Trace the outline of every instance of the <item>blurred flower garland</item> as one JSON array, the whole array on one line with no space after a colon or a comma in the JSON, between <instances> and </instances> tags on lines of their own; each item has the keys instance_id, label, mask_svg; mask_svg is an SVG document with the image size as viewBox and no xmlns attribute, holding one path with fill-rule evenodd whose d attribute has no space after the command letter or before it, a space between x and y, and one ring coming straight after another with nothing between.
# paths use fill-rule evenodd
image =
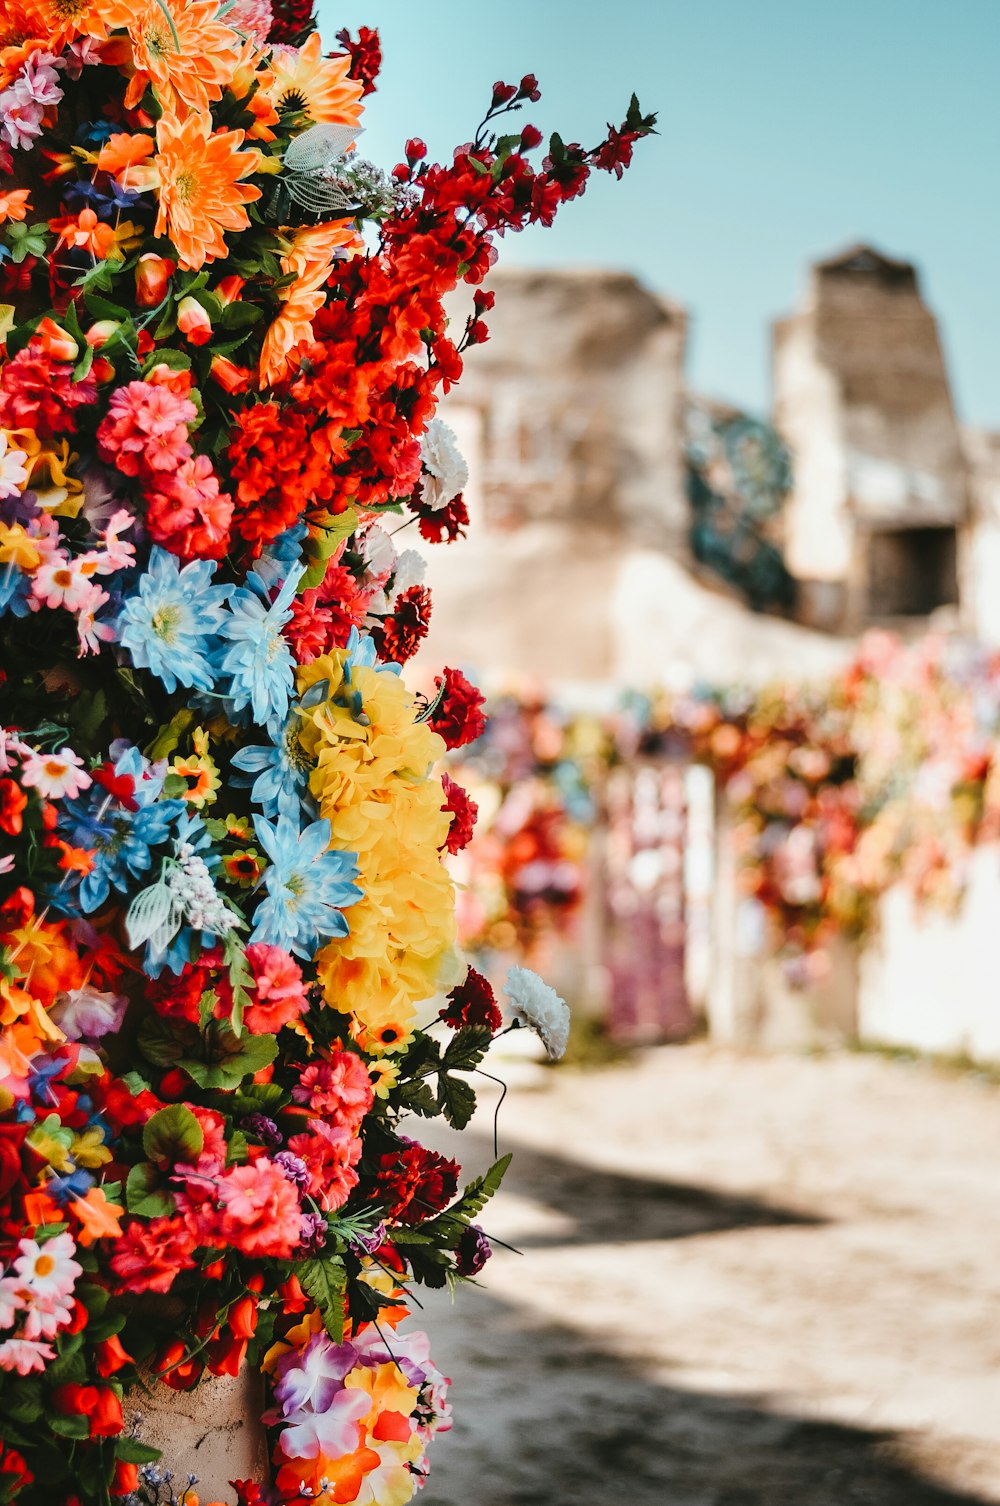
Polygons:
<instances>
[{"instance_id":1,"label":"blurred flower garland","mask_svg":"<svg viewBox=\"0 0 1000 1506\"><path fill-rule=\"evenodd\" d=\"M275 1479L237 1485L242 1506L306 1500L402 1504L425 1478L427 1444L450 1414L424 1335L399 1331L412 1281L438 1286L476 1275L490 1249L474 1218L500 1182L505 1161L459 1192L459 1165L401 1132L404 1115L441 1115L462 1128L476 1105L469 1079L504 1020L487 983L460 960L444 853L469 840L474 813L461 787L433 772L440 755L482 732L482 698L456 670L445 670L431 702L408 693L398 671L426 635L431 604L417 551L399 551L391 533L411 522L432 543L463 534L465 466L434 407L461 375L465 350L486 338L495 237L551 218L597 168L620 176L652 122L633 100L624 124L591 151L553 136L540 168L529 160L542 138L532 125L500 135L503 119L539 94L534 77L497 85L476 136L441 167L415 138L389 175L354 148L380 62L378 33L366 28L325 55L307 0L11 0L0 23L0 608L3 631L0 844L0 1501L90 1503L159 1499L157 1454L124 1426L122 1399L140 1376L181 1390L248 1364L267 1374ZM536 1028L553 1055L565 1041L565 1005L537 979L518 974L509 985L510 1020ZM441 299L463 281L475 288L464 329L452 339Z\"/></svg>"},{"instance_id":2,"label":"blurred flower garland","mask_svg":"<svg viewBox=\"0 0 1000 1506\"><path fill-rule=\"evenodd\" d=\"M947 909L960 903L968 859L976 844L1000 838L1000 657L974 644L933 634L910 646L881 631L865 636L851 665L825 684L781 684L758 690L700 687L685 693L627 693L614 717L574 715L534 699L499 698L485 735L460 755L460 773L488 815L461 872L471 885L458 910L467 946L518 945L529 958L539 935L570 935L586 879L586 826L603 806L602 790L607 771L669 756L703 763L712 770L727 804L741 888L763 908L769 948L782 953L791 980L806 983L826 970L826 946L837 933L862 938L876 924L878 898L901 880L918 899Z\"/></svg>"}]
</instances>

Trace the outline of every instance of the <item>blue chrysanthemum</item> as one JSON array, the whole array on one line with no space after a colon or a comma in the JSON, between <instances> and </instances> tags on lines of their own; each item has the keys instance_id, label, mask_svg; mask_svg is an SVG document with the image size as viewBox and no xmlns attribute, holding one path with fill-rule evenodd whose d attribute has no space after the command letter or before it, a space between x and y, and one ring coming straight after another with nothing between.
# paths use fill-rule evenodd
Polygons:
<instances>
[{"instance_id":1,"label":"blue chrysanthemum","mask_svg":"<svg viewBox=\"0 0 1000 1506\"><path fill-rule=\"evenodd\" d=\"M251 798L262 810L264 815L272 820L281 815L298 821L306 795L308 762L302 754L297 741L297 723L295 717L280 730L270 746L253 745L242 748L233 756L232 765L239 772L234 780L237 785L251 785Z\"/></svg>"},{"instance_id":2,"label":"blue chrysanthemum","mask_svg":"<svg viewBox=\"0 0 1000 1506\"><path fill-rule=\"evenodd\" d=\"M83 877L78 892L79 904L86 914L105 904L112 887L122 894L128 891L130 880L143 875L152 867L152 850L172 837L175 823L187 812L184 800L159 798L164 780L134 746L129 748L113 763L114 782L127 781L128 794L123 798L107 792L96 781L83 797L64 803L60 825L74 845L91 849L94 867Z\"/></svg>"},{"instance_id":3,"label":"blue chrysanthemum","mask_svg":"<svg viewBox=\"0 0 1000 1506\"><path fill-rule=\"evenodd\" d=\"M302 958L311 958L325 939L348 935L349 926L340 911L360 899L361 891L352 881L358 873L355 855L329 850L330 825L327 819L316 821L300 832L296 822L282 815L273 824L262 816L254 816L256 834L270 862L263 879L268 894L257 909L251 941L280 946Z\"/></svg>"},{"instance_id":4,"label":"blue chrysanthemum","mask_svg":"<svg viewBox=\"0 0 1000 1506\"><path fill-rule=\"evenodd\" d=\"M217 566L212 561L198 560L181 567L177 558L162 548L154 547L147 570L139 579L117 620L117 639L129 653L135 665L151 670L171 693L178 684L209 691L214 683L212 652L225 617L224 608L232 587L211 583Z\"/></svg>"},{"instance_id":5,"label":"blue chrysanthemum","mask_svg":"<svg viewBox=\"0 0 1000 1506\"><path fill-rule=\"evenodd\" d=\"M214 658L221 689L229 703L227 709L235 720L249 709L255 723L266 728L273 737L286 721L293 685L294 658L281 630L291 617L296 588L303 572L298 566L288 576L273 602L269 598L267 586L254 572L249 575L247 586L235 589L220 635L225 641Z\"/></svg>"}]
</instances>

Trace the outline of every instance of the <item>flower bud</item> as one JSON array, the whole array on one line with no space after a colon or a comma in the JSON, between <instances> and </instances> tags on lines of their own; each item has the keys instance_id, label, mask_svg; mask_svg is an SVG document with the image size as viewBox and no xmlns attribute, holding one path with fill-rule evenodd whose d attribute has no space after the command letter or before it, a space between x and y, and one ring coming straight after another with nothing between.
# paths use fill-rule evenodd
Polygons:
<instances>
[{"instance_id":1,"label":"flower bud","mask_svg":"<svg viewBox=\"0 0 1000 1506\"><path fill-rule=\"evenodd\" d=\"M180 301L177 309L178 327L190 344L202 346L211 339L213 331L210 317L202 305L193 296L187 296Z\"/></svg>"},{"instance_id":2,"label":"flower bud","mask_svg":"<svg viewBox=\"0 0 1000 1506\"><path fill-rule=\"evenodd\" d=\"M175 263L154 253L147 253L141 256L135 268L136 300L140 307L156 307L166 296L170 278L175 270Z\"/></svg>"},{"instance_id":3,"label":"flower bud","mask_svg":"<svg viewBox=\"0 0 1000 1506\"><path fill-rule=\"evenodd\" d=\"M212 361L210 370L211 378L229 394L235 394L247 390L250 385L252 375L248 368L238 365L225 356L215 356Z\"/></svg>"},{"instance_id":4,"label":"flower bud","mask_svg":"<svg viewBox=\"0 0 1000 1506\"><path fill-rule=\"evenodd\" d=\"M120 321L112 319L103 319L94 323L86 333L86 343L96 350L101 348L121 327Z\"/></svg>"},{"instance_id":5,"label":"flower bud","mask_svg":"<svg viewBox=\"0 0 1000 1506\"><path fill-rule=\"evenodd\" d=\"M64 361L75 361L79 354L79 347L76 340L50 317L46 316L39 324L34 337L39 340L46 355L54 359Z\"/></svg>"},{"instance_id":6,"label":"flower bud","mask_svg":"<svg viewBox=\"0 0 1000 1506\"><path fill-rule=\"evenodd\" d=\"M427 154L427 147L423 140L419 138L411 138L406 142L405 152L408 162L413 163L421 160L425 158Z\"/></svg>"},{"instance_id":7,"label":"flower bud","mask_svg":"<svg viewBox=\"0 0 1000 1506\"><path fill-rule=\"evenodd\" d=\"M213 290L216 296L223 304L228 305L233 303L240 299L245 282L243 278L235 274L230 274L222 279Z\"/></svg>"}]
</instances>

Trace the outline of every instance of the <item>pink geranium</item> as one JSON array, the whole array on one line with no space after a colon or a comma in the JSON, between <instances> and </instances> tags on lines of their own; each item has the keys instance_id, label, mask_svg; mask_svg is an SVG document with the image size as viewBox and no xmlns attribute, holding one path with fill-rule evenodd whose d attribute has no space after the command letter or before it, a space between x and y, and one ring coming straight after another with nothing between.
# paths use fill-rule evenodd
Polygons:
<instances>
[{"instance_id":1,"label":"pink geranium","mask_svg":"<svg viewBox=\"0 0 1000 1506\"><path fill-rule=\"evenodd\" d=\"M227 1242L244 1254L288 1259L300 1242L301 1224L301 1207L294 1188L273 1161L263 1157L251 1163L231 1168L220 1181L219 1191L223 1204L222 1232Z\"/></svg>"},{"instance_id":2,"label":"pink geranium","mask_svg":"<svg viewBox=\"0 0 1000 1506\"><path fill-rule=\"evenodd\" d=\"M351 1052L333 1051L329 1058L306 1066L292 1092L293 1099L298 1103L307 1105L316 1113L355 1134L373 1103L373 1092L369 1072L359 1057Z\"/></svg>"},{"instance_id":3,"label":"pink geranium","mask_svg":"<svg viewBox=\"0 0 1000 1506\"><path fill-rule=\"evenodd\" d=\"M154 488L147 493L147 528L152 538L171 552L185 558L221 559L225 555L229 542L229 530L233 512L233 502L229 495L220 491L219 479L208 456L195 454L184 461L174 473L157 476Z\"/></svg>"},{"instance_id":4,"label":"pink geranium","mask_svg":"<svg viewBox=\"0 0 1000 1506\"><path fill-rule=\"evenodd\" d=\"M98 447L101 458L113 464L126 475L135 476L175 471L192 453L187 426L197 418L197 409L189 397L174 392L168 385L134 380L111 394L107 414L97 430Z\"/></svg>"},{"instance_id":5,"label":"pink geranium","mask_svg":"<svg viewBox=\"0 0 1000 1506\"><path fill-rule=\"evenodd\" d=\"M343 1206L359 1179L355 1167L361 1156L361 1141L347 1129L329 1125L320 1120L312 1122L311 1132L290 1137L287 1148L304 1162L310 1177L308 1190L326 1212L334 1211Z\"/></svg>"},{"instance_id":6,"label":"pink geranium","mask_svg":"<svg viewBox=\"0 0 1000 1506\"><path fill-rule=\"evenodd\" d=\"M291 956L280 947L258 943L246 947L246 957L254 976L255 986L255 1002L246 1008L244 1018L248 1032L255 1034L272 1034L302 1015L309 1005L301 969Z\"/></svg>"}]
</instances>

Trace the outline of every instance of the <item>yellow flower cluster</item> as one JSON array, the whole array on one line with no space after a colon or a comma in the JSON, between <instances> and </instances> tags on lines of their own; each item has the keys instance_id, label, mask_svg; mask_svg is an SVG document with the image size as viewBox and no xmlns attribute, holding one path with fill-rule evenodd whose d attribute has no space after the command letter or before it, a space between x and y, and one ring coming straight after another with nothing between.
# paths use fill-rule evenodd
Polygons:
<instances>
[{"instance_id":1,"label":"yellow flower cluster","mask_svg":"<svg viewBox=\"0 0 1000 1506\"><path fill-rule=\"evenodd\" d=\"M311 708L303 712L298 741L312 766L310 789L332 830L331 846L357 854L363 898L349 910L350 936L327 945L316 960L327 1003L353 1017L353 1032L363 1048L371 1052L392 1051L407 1045L417 1004L456 981L454 887L440 857L450 824L441 783L431 770L446 749L440 737L415 719L415 700L394 672L350 664L348 683L344 678L345 651L336 651L300 669L297 686Z\"/></svg>"}]
</instances>

